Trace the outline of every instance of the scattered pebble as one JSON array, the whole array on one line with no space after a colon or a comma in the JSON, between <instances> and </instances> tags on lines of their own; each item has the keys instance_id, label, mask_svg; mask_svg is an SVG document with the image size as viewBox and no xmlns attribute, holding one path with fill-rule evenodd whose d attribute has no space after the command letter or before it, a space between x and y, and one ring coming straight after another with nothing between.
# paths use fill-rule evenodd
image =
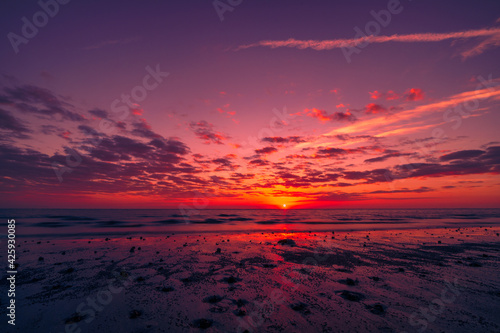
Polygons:
<instances>
[{"instance_id":1,"label":"scattered pebble","mask_svg":"<svg viewBox=\"0 0 500 333\"><path fill-rule=\"evenodd\" d=\"M193 322L193 326L197 328L203 329L207 329L211 327L213 323L213 321L212 320L201 318L203 319L198 319Z\"/></svg>"},{"instance_id":2,"label":"scattered pebble","mask_svg":"<svg viewBox=\"0 0 500 333\"><path fill-rule=\"evenodd\" d=\"M142 313L140 311L136 310L132 310L129 315L129 318L132 319L138 318L138 317L142 315Z\"/></svg>"},{"instance_id":3,"label":"scattered pebble","mask_svg":"<svg viewBox=\"0 0 500 333\"><path fill-rule=\"evenodd\" d=\"M294 240L290 239L281 239L283 240L279 240L277 243L281 245L294 246L296 246L296 244Z\"/></svg>"}]
</instances>

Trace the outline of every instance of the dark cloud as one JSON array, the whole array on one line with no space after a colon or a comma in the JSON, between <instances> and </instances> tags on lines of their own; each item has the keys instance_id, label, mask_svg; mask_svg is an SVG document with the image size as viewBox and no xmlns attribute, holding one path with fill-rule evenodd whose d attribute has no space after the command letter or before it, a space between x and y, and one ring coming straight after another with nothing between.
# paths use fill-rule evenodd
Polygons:
<instances>
[{"instance_id":1,"label":"dark cloud","mask_svg":"<svg viewBox=\"0 0 500 333\"><path fill-rule=\"evenodd\" d=\"M278 151L277 149L271 146L270 146L260 149L256 149L255 152L256 154L261 155L265 155L274 153Z\"/></svg>"},{"instance_id":2,"label":"dark cloud","mask_svg":"<svg viewBox=\"0 0 500 333\"><path fill-rule=\"evenodd\" d=\"M192 122L189 124L190 128L195 134L199 138L201 139L207 144L213 143L218 144L224 144L223 141L229 138L223 134L215 131L213 125L205 121L201 121L199 122Z\"/></svg>"},{"instance_id":3,"label":"dark cloud","mask_svg":"<svg viewBox=\"0 0 500 333\"><path fill-rule=\"evenodd\" d=\"M365 113L374 114L383 113L387 112L387 108L379 104L373 103L369 103L371 104L366 105L364 111Z\"/></svg>"},{"instance_id":4,"label":"dark cloud","mask_svg":"<svg viewBox=\"0 0 500 333\"><path fill-rule=\"evenodd\" d=\"M455 152L445 155L444 160L451 162L447 164L433 163L413 163L397 165L390 169L378 169L363 171L342 171L342 178L349 180L356 180L363 181L367 184L382 182L390 182L399 179L423 177L441 177L453 175L482 174L487 173L500 174L500 146L493 146L483 151L475 150Z\"/></svg>"},{"instance_id":5,"label":"dark cloud","mask_svg":"<svg viewBox=\"0 0 500 333\"><path fill-rule=\"evenodd\" d=\"M334 186L343 187L347 187L355 185L356 184L351 183L339 182L340 183L332 184L332 186L336 187Z\"/></svg>"},{"instance_id":6,"label":"dark cloud","mask_svg":"<svg viewBox=\"0 0 500 333\"><path fill-rule=\"evenodd\" d=\"M255 166L265 166L269 165L269 162L265 160L261 159L254 159L250 161L249 164Z\"/></svg>"},{"instance_id":7,"label":"dark cloud","mask_svg":"<svg viewBox=\"0 0 500 333\"><path fill-rule=\"evenodd\" d=\"M353 136L348 134L340 134L333 136L333 137L341 141L348 141L362 139L377 141L380 139L378 138L373 136L367 135L357 135Z\"/></svg>"},{"instance_id":8,"label":"dark cloud","mask_svg":"<svg viewBox=\"0 0 500 333\"><path fill-rule=\"evenodd\" d=\"M331 121L344 121L353 122L357 120L356 116L355 116L351 113L348 111L344 112L335 112L329 116Z\"/></svg>"},{"instance_id":9,"label":"dark cloud","mask_svg":"<svg viewBox=\"0 0 500 333\"><path fill-rule=\"evenodd\" d=\"M47 135L51 135L62 132L65 130L63 128L52 125L42 125L40 129L43 134Z\"/></svg>"},{"instance_id":10,"label":"dark cloud","mask_svg":"<svg viewBox=\"0 0 500 333\"><path fill-rule=\"evenodd\" d=\"M151 127L146 121L142 120L143 121L136 122L132 124L132 130L130 133L135 136L151 139L156 138L161 138L161 135L158 134L153 131Z\"/></svg>"},{"instance_id":11,"label":"dark cloud","mask_svg":"<svg viewBox=\"0 0 500 333\"><path fill-rule=\"evenodd\" d=\"M339 157L344 155L363 152L362 150L358 148L350 149L337 148L333 148L327 147L329 148L319 148L317 149L315 157L318 158L330 158Z\"/></svg>"},{"instance_id":12,"label":"dark cloud","mask_svg":"<svg viewBox=\"0 0 500 333\"><path fill-rule=\"evenodd\" d=\"M98 133L94 128L87 125L80 125L77 127L80 131L80 132L88 136L89 135L95 136L102 135L103 135L102 133Z\"/></svg>"},{"instance_id":13,"label":"dark cloud","mask_svg":"<svg viewBox=\"0 0 500 333\"><path fill-rule=\"evenodd\" d=\"M9 99L6 95L0 95L0 104L4 104L8 105L13 104L13 101Z\"/></svg>"},{"instance_id":14,"label":"dark cloud","mask_svg":"<svg viewBox=\"0 0 500 333\"><path fill-rule=\"evenodd\" d=\"M23 125L18 119L13 116L7 111L0 109L0 130L5 130L9 132L8 136L10 136L21 139L25 139L30 137L25 133L29 133L33 132Z\"/></svg>"},{"instance_id":15,"label":"dark cloud","mask_svg":"<svg viewBox=\"0 0 500 333\"><path fill-rule=\"evenodd\" d=\"M243 182L241 181L246 180L253 179L255 176L255 174L251 174L233 173L230 178L233 182L238 183Z\"/></svg>"},{"instance_id":16,"label":"dark cloud","mask_svg":"<svg viewBox=\"0 0 500 333\"><path fill-rule=\"evenodd\" d=\"M94 110L90 110L89 113L96 117L101 118L103 119L108 118L108 112L104 110L100 109L92 109Z\"/></svg>"},{"instance_id":17,"label":"dark cloud","mask_svg":"<svg viewBox=\"0 0 500 333\"><path fill-rule=\"evenodd\" d=\"M405 188L397 190L380 190L368 192L366 193L370 194L378 194L397 193L422 193L434 191L434 190L428 187L421 187L417 189L412 189L412 190Z\"/></svg>"},{"instance_id":18,"label":"dark cloud","mask_svg":"<svg viewBox=\"0 0 500 333\"><path fill-rule=\"evenodd\" d=\"M144 142L118 135L110 137L106 137L88 146L83 147L91 157L104 161L114 162L123 161L133 161L137 162L143 160L151 165L155 163L166 163L177 164L184 160L183 155L189 154L190 150L188 146L174 138L165 139L161 138L154 139L149 142ZM193 167L188 165L189 169ZM173 166L169 167L173 170Z\"/></svg>"},{"instance_id":19,"label":"dark cloud","mask_svg":"<svg viewBox=\"0 0 500 333\"><path fill-rule=\"evenodd\" d=\"M112 151L97 148L92 150L91 149L90 156L94 158L102 161L113 162L126 161L130 160L130 159L129 155L119 154Z\"/></svg>"},{"instance_id":20,"label":"dark cloud","mask_svg":"<svg viewBox=\"0 0 500 333\"><path fill-rule=\"evenodd\" d=\"M463 151L459 151L441 156L440 159L442 161L447 161L461 159L468 159L477 157L485 153L485 151L481 150L461 150Z\"/></svg>"},{"instance_id":21,"label":"dark cloud","mask_svg":"<svg viewBox=\"0 0 500 333\"><path fill-rule=\"evenodd\" d=\"M263 142L276 143L280 144L291 143L300 143L305 142L307 141L300 136L290 136L288 137L266 137L261 140Z\"/></svg>"},{"instance_id":22,"label":"dark cloud","mask_svg":"<svg viewBox=\"0 0 500 333\"><path fill-rule=\"evenodd\" d=\"M11 105L22 112L31 113L51 118L58 116L63 120L80 121L85 121L84 117L78 113L68 110L74 106L62 100L49 90L31 85L23 85L14 88L6 87L5 86L4 91L8 100L12 101Z\"/></svg>"},{"instance_id":23,"label":"dark cloud","mask_svg":"<svg viewBox=\"0 0 500 333\"><path fill-rule=\"evenodd\" d=\"M472 150L459 151L442 156L445 161L450 161L450 164L428 163L419 163L400 165L396 166L395 170L401 174L401 178L424 177L437 177L453 175L480 174L487 173L500 174L500 146L493 146L486 149L486 151Z\"/></svg>"},{"instance_id":24,"label":"dark cloud","mask_svg":"<svg viewBox=\"0 0 500 333\"><path fill-rule=\"evenodd\" d=\"M211 162L217 165L217 168L213 171L233 171L237 168L239 167L239 166L233 163L231 158L225 157L221 158L219 158L211 160Z\"/></svg>"},{"instance_id":25,"label":"dark cloud","mask_svg":"<svg viewBox=\"0 0 500 333\"><path fill-rule=\"evenodd\" d=\"M489 142L480 146L482 147L480 148L484 149L488 147L489 146L496 145L500 144L500 142L498 141L493 141Z\"/></svg>"},{"instance_id":26,"label":"dark cloud","mask_svg":"<svg viewBox=\"0 0 500 333\"><path fill-rule=\"evenodd\" d=\"M349 180L365 180L365 184L366 183L389 182L395 179L394 178L390 170L386 169L373 169L375 170L363 171L347 171L343 173L343 178Z\"/></svg>"},{"instance_id":27,"label":"dark cloud","mask_svg":"<svg viewBox=\"0 0 500 333\"><path fill-rule=\"evenodd\" d=\"M373 158L367 159L363 162L368 163L380 162L385 161L393 157L405 156L409 156L413 154L405 153L393 152L389 152L389 153L381 155L381 156Z\"/></svg>"},{"instance_id":28,"label":"dark cloud","mask_svg":"<svg viewBox=\"0 0 500 333\"><path fill-rule=\"evenodd\" d=\"M339 158L351 154L359 153L363 153L365 149L371 147L362 147L349 149L329 147L325 148L321 147L317 148L315 154L311 155L301 155L299 154L287 155L286 158L291 160L294 159L310 159L331 158ZM303 148L302 151L308 151L314 148Z\"/></svg>"},{"instance_id":29,"label":"dark cloud","mask_svg":"<svg viewBox=\"0 0 500 333\"><path fill-rule=\"evenodd\" d=\"M411 88L405 95L405 99L408 101L415 101L422 100L424 97L424 92L421 90L423 89L415 88Z\"/></svg>"},{"instance_id":30,"label":"dark cloud","mask_svg":"<svg viewBox=\"0 0 500 333\"><path fill-rule=\"evenodd\" d=\"M190 148L184 143L175 138L164 139L162 138L156 138L149 142L149 145L151 145L159 149L163 152L171 153L175 154L184 155L190 153Z\"/></svg>"},{"instance_id":31,"label":"dark cloud","mask_svg":"<svg viewBox=\"0 0 500 333\"><path fill-rule=\"evenodd\" d=\"M305 108L304 113L309 116L317 119L321 121L321 122L332 121L346 121L353 122L357 120L357 119L350 111L342 112L335 112L331 114L328 114L328 112L324 110L314 108L312 109L306 109Z\"/></svg>"}]
</instances>

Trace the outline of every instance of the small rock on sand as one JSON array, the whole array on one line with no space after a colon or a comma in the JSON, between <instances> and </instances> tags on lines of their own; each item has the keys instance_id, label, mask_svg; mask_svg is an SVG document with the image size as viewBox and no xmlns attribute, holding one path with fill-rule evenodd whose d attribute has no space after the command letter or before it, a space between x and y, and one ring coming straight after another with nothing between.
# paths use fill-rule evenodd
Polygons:
<instances>
[{"instance_id":1,"label":"small rock on sand","mask_svg":"<svg viewBox=\"0 0 500 333\"><path fill-rule=\"evenodd\" d=\"M296 246L296 244L294 240L290 239L283 239L278 241L278 244L283 245L292 246Z\"/></svg>"},{"instance_id":2,"label":"small rock on sand","mask_svg":"<svg viewBox=\"0 0 500 333\"><path fill-rule=\"evenodd\" d=\"M364 295L360 293L353 292L345 290L340 293L340 295L341 297L347 300L355 302L358 302L364 299Z\"/></svg>"},{"instance_id":3,"label":"small rock on sand","mask_svg":"<svg viewBox=\"0 0 500 333\"><path fill-rule=\"evenodd\" d=\"M75 314L74 314L69 318L65 320L65 324L74 324L79 322L86 318L78 313Z\"/></svg>"},{"instance_id":4,"label":"small rock on sand","mask_svg":"<svg viewBox=\"0 0 500 333\"><path fill-rule=\"evenodd\" d=\"M214 295L206 297L203 300L204 303L208 303L213 304L217 303L223 300L223 297L217 295Z\"/></svg>"},{"instance_id":5,"label":"small rock on sand","mask_svg":"<svg viewBox=\"0 0 500 333\"><path fill-rule=\"evenodd\" d=\"M300 312L304 314L309 314L312 312L308 309L308 305L302 302L298 302L290 304L290 308L295 311Z\"/></svg>"},{"instance_id":6,"label":"small rock on sand","mask_svg":"<svg viewBox=\"0 0 500 333\"><path fill-rule=\"evenodd\" d=\"M132 319L139 318L137 317L141 316L142 313L140 311L136 310L132 310L129 315L129 318Z\"/></svg>"},{"instance_id":7,"label":"small rock on sand","mask_svg":"<svg viewBox=\"0 0 500 333\"><path fill-rule=\"evenodd\" d=\"M241 278L237 278L233 276L229 276L231 277L227 277L223 279L223 281L229 284L233 284L242 280Z\"/></svg>"},{"instance_id":8,"label":"small rock on sand","mask_svg":"<svg viewBox=\"0 0 500 333\"><path fill-rule=\"evenodd\" d=\"M198 319L193 322L193 326L197 328L203 329L207 329L212 326L213 322L212 320L201 318L202 319Z\"/></svg>"},{"instance_id":9,"label":"small rock on sand","mask_svg":"<svg viewBox=\"0 0 500 333\"><path fill-rule=\"evenodd\" d=\"M378 303L372 306L370 305L366 305L366 308L369 309L370 312L377 315L382 315L385 313L385 309L384 306Z\"/></svg>"},{"instance_id":10,"label":"small rock on sand","mask_svg":"<svg viewBox=\"0 0 500 333\"><path fill-rule=\"evenodd\" d=\"M238 310L234 310L233 312L236 316L241 317L245 316L246 315L246 311L242 309L236 309Z\"/></svg>"},{"instance_id":11,"label":"small rock on sand","mask_svg":"<svg viewBox=\"0 0 500 333\"><path fill-rule=\"evenodd\" d=\"M65 270L63 270L59 273L64 274L68 274L74 272L74 268L70 268L72 267L69 268Z\"/></svg>"},{"instance_id":12,"label":"small rock on sand","mask_svg":"<svg viewBox=\"0 0 500 333\"><path fill-rule=\"evenodd\" d=\"M248 301L243 299L239 299L235 301L232 302L238 306L236 307L241 307L247 304L248 302Z\"/></svg>"},{"instance_id":13,"label":"small rock on sand","mask_svg":"<svg viewBox=\"0 0 500 333\"><path fill-rule=\"evenodd\" d=\"M356 279L357 280L354 280L350 278L346 278L348 279L340 280L339 279L339 283L340 283L350 286L354 286L358 284L360 282Z\"/></svg>"}]
</instances>

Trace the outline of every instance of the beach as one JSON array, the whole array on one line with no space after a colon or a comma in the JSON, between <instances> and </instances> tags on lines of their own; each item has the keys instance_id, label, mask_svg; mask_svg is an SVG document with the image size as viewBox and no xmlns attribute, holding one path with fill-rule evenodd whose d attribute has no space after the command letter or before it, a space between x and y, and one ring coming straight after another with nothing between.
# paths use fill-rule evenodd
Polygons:
<instances>
[{"instance_id":1,"label":"beach","mask_svg":"<svg viewBox=\"0 0 500 333\"><path fill-rule=\"evenodd\" d=\"M500 332L500 276L499 272L500 226L488 226L427 228L396 230L288 232L278 231L203 233L160 233L144 236L120 236L77 238L27 238L18 240L18 271L16 285L16 326L8 325L11 332L282 332ZM5 275L0 282L3 290L8 287ZM2 295L2 307L6 305L6 295Z\"/></svg>"}]
</instances>

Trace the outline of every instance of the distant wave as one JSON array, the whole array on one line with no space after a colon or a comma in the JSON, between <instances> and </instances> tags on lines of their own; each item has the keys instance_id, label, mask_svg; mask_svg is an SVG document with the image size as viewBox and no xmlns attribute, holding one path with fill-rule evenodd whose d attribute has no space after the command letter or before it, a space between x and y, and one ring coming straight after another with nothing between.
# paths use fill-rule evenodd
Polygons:
<instances>
[{"instance_id":1,"label":"distant wave","mask_svg":"<svg viewBox=\"0 0 500 333\"><path fill-rule=\"evenodd\" d=\"M110 221L104 221L94 224L98 227L102 228L106 227L121 228L133 228L142 227L146 225L142 223L133 223L122 221L112 220L108 220Z\"/></svg>"},{"instance_id":2,"label":"distant wave","mask_svg":"<svg viewBox=\"0 0 500 333\"><path fill-rule=\"evenodd\" d=\"M349 209L327 210L252 210L248 209L238 210L194 210L187 212L196 214L183 214L183 210L171 209L159 210L107 209L0 209L0 215L7 219L15 218L24 236L35 235L65 235L137 233L164 233L174 231L190 232L272 230L281 230L284 225L289 230L303 230L380 229L417 227L432 227L500 224L500 209Z\"/></svg>"},{"instance_id":3,"label":"distant wave","mask_svg":"<svg viewBox=\"0 0 500 333\"><path fill-rule=\"evenodd\" d=\"M52 228L71 227L72 225L72 224L60 222L38 222L40 223L35 223L34 226L41 227Z\"/></svg>"},{"instance_id":4,"label":"distant wave","mask_svg":"<svg viewBox=\"0 0 500 333\"><path fill-rule=\"evenodd\" d=\"M46 215L41 217L45 218L49 218L58 219L69 221L92 221L96 220L95 218L76 216L55 215L54 215Z\"/></svg>"},{"instance_id":5,"label":"distant wave","mask_svg":"<svg viewBox=\"0 0 500 333\"><path fill-rule=\"evenodd\" d=\"M191 223L200 224L221 224L226 222L227 221L220 219L208 218L202 221L191 221Z\"/></svg>"},{"instance_id":6,"label":"distant wave","mask_svg":"<svg viewBox=\"0 0 500 333\"><path fill-rule=\"evenodd\" d=\"M385 222L365 221L361 222L347 221L335 221L325 222L313 221L295 222L275 220L273 221L258 221L254 223L259 224L265 225L280 224L294 224L317 225L349 225L372 224L389 224L412 223L409 221L389 221Z\"/></svg>"},{"instance_id":7,"label":"distant wave","mask_svg":"<svg viewBox=\"0 0 500 333\"><path fill-rule=\"evenodd\" d=\"M178 224L183 223L183 221L175 219L168 219L164 220L154 221L153 223L169 225L174 224Z\"/></svg>"}]
</instances>

